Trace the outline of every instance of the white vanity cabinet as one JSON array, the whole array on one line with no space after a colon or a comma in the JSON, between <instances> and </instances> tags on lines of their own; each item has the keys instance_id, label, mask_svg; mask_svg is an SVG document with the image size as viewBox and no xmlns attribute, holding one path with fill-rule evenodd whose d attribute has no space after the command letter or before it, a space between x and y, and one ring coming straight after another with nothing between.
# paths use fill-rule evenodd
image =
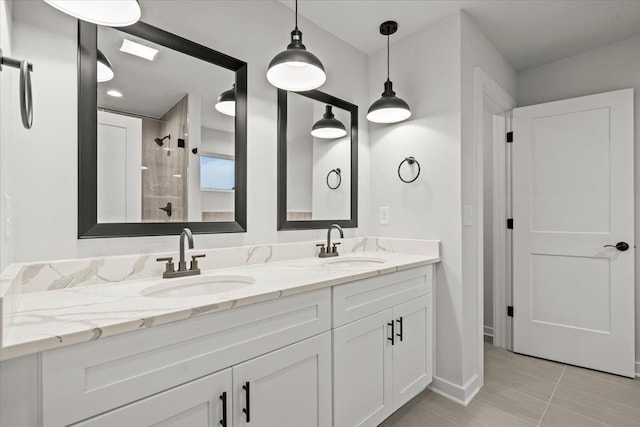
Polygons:
<instances>
[{"instance_id":1,"label":"white vanity cabinet","mask_svg":"<svg viewBox=\"0 0 640 427\"><path fill-rule=\"evenodd\" d=\"M231 368L222 371L160 393L123 407L74 425L74 427L154 426L175 427L232 427L230 390L232 386L232 377Z\"/></svg>"},{"instance_id":2,"label":"white vanity cabinet","mask_svg":"<svg viewBox=\"0 0 640 427\"><path fill-rule=\"evenodd\" d=\"M208 376L190 382L74 425L78 427L98 427L131 426L143 427L160 425L170 427L308 426L327 427L331 425L331 332L326 332L317 336L272 352Z\"/></svg>"},{"instance_id":3,"label":"white vanity cabinet","mask_svg":"<svg viewBox=\"0 0 640 427\"><path fill-rule=\"evenodd\" d=\"M334 324L347 322L356 316L366 316L335 328L333 333L334 369L333 397L334 401L334 427L376 426L426 387L432 380L432 271L431 267L403 271L396 274L334 288Z\"/></svg>"},{"instance_id":4,"label":"white vanity cabinet","mask_svg":"<svg viewBox=\"0 0 640 427\"><path fill-rule=\"evenodd\" d=\"M234 426L268 427L281 426L308 426L331 427L331 332L320 335L235 366L233 370L234 394Z\"/></svg>"},{"instance_id":5,"label":"white vanity cabinet","mask_svg":"<svg viewBox=\"0 0 640 427\"><path fill-rule=\"evenodd\" d=\"M0 424L15 427L109 427L116 426L219 427L339 427L376 426L430 384L432 376L432 302L433 266L427 265L391 272L352 282L207 314L196 312L180 312L186 319L147 329L111 336L3 362L3 372L21 383L13 384L25 398L17 405L8 405L6 397L0 399ZM18 371L29 373L28 385L21 382L28 377L18 375ZM12 387L5 383L2 390Z\"/></svg>"}]
</instances>

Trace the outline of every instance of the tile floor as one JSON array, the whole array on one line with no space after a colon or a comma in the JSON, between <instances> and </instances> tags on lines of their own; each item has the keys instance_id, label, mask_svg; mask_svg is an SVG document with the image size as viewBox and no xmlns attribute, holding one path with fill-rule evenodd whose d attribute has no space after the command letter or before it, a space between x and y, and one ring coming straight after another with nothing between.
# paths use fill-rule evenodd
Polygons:
<instances>
[{"instance_id":1,"label":"tile floor","mask_svg":"<svg viewBox=\"0 0 640 427\"><path fill-rule=\"evenodd\" d=\"M485 343L485 376L484 387L466 408L426 390L386 420L381 426L388 427L454 427L458 426L483 427L508 427L531 426L566 427L614 426L640 426L640 379L632 380L621 377L514 354Z\"/></svg>"}]
</instances>

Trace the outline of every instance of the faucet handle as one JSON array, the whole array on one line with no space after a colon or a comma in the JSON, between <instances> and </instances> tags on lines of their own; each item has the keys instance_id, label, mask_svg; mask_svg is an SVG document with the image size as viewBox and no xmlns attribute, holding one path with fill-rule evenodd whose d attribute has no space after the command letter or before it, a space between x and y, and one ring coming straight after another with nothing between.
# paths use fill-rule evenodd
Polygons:
<instances>
[{"instance_id":1,"label":"faucet handle","mask_svg":"<svg viewBox=\"0 0 640 427\"><path fill-rule=\"evenodd\" d=\"M342 243L340 242L336 242L332 244L332 251L333 253L337 253L338 252L337 249L337 245L339 245Z\"/></svg>"},{"instance_id":2,"label":"faucet handle","mask_svg":"<svg viewBox=\"0 0 640 427\"><path fill-rule=\"evenodd\" d=\"M162 258L157 258L158 263L159 262L166 262L165 269L165 274L174 272L174 267L173 258L171 257L164 257Z\"/></svg>"},{"instance_id":3,"label":"faucet handle","mask_svg":"<svg viewBox=\"0 0 640 427\"><path fill-rule=\"evenodd\" d=\"M198 263L197 259L206 257L206 255L204 254L201 254L197 255L193 255L191 256L192 260L191 261L190 270L199 270Z\"/></svg>"},{"instance_id":4,"label":"faucet handle","mask_svg":"<svg viewBox=\"0 0 640 427\"><path fill-rule=\"evenodd\" d=\"M320 243L316 244L316 247L320 247L320 254L323 254L327 252L328 248L326 248L324 243Z\"/></svg>"}]
</instances>

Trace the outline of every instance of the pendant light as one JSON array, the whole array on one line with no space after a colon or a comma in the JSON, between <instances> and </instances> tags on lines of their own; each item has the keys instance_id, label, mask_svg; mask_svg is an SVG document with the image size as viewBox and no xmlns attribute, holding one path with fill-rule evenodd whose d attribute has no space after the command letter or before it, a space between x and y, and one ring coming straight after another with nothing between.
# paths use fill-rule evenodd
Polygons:
<instances>
[{"instance_id":1,"label":"pendant light","mask_svg":"<svg viewBox=\"0 0 640 427\"><path fill-rule=\"evenodd\" d=\"M387 79L384 85L384 91L380 99L376 100L370 107L368 111L367 118L369 121L379 123L394 123L402 121L410 117L411 113L409 106L406 102L397 96L392 87L392 83L389 79L389 36L397 31L398 25L396 21L386 21L380 25L380 33L387 36Z\"/></svg>"},{"instance_id":2,"label":"pendant light","mask_svg":"<svg viewBox=\"0 0 640 427\"><path fill-rule=\"evenodd\" d=\"M137 22L141 16L141 9L138 0L43 0L47 3L58 10L81 20L100 25L115 27L128 26Z\"/></svg>"},{"instance_id":3,"label":"pendant light","mask_svg":"<svg viewBox=\"0 0 640 427\"><path fill-rule=\"evenodd\" d=\"M286 50L279 53L273 58L269 65L267 73L267 78L270 83L276 87L290 91L305 91L315 89L321 86L326 80L326 75L323 64L317 57L307 50L302 41L302 33L298 28L297 24L298 16L298 1L296 0L295 5L295 27L291 34L291 41Z\"/></svg>"},{"instance_id":4,"label":"pendant light","mask_svg":"<svg viewBox=\"0 0 640 427\"><path fill-rule=\"evenodd\" d=\"M97 52L97 82L104 82L109 81L114 78L114 73L110 62L106 56L98 49Z\"/></svg>"},{"instance_id":5,"label":"pendant light","mask_svg":"<svg viewBox=\"0 0 640 427\"><path fill-rule=\"evenodd\" d=\"M215 109L221 113L230 116L235 117L236 113L235 109L236 107L236 100L235 83L231 89L221 93L216 100Z\"/></svg>"},{"instance_id":6,"label":"pendant light","mask_svg":"<svg viewBox=\"0 0 640 427\"><path fill-rule=\"evenodd\" d=\"M311 135L317 138L328 139L333 139L342 137L347 134L346 128L342 122L336 119L332 111L332 105L326 105L326 110L322 118L313 125Z\"/></svg>"}]
</instances>

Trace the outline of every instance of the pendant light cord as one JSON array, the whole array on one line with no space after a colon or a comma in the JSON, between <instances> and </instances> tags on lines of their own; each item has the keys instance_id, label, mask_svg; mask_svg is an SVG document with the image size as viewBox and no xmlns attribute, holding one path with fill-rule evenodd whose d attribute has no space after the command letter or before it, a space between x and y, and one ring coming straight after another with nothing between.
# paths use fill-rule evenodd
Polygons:
<instances>
[{"instance_id":1,"label":"pendant light cord","mask_svg":"<svg viewBox=\"0 0 640 427\"><path fill-rule=\"evenodd\" d=\"M389 75L390 61L389 56L390 58L390 49L389 44L390 36L391 35L387 34L387 81L389 81Z\"/></svg>"},{"instance_id":2,"label":"pendant light cord","mask_svg":"<svg viewBox=\"0 0 640 427\"><path fill-rule=\"evenodd\" d=\"M295 28L298 29L298 0L295 0Z\"/></svg>"}]
</instances>

